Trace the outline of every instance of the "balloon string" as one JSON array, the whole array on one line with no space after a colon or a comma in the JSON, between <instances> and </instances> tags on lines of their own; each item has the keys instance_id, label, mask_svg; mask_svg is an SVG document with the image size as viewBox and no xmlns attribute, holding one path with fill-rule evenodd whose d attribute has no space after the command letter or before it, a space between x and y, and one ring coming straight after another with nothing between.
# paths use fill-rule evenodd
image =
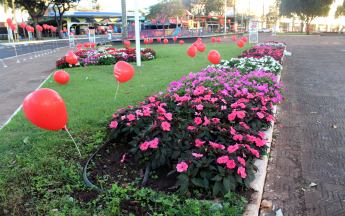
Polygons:
<instances>
[{"instance_id":1,"label":"balloon string","mask_svg":"<svg viewBox=\"0 0 345 216\"><path fill-rule=\"evenodd\" d=\"M16 53L17 63L20 62L18 58L16 48L14 43L14 39L13 38L13 42L15 53Z\"/></svg>"},{"instance_id":2,"label":"balloon string","mask_svg":"<svg viewBox=\"0 0 345 216\"><path fill-rule=\"evenodd\" d=\"M194 66L194 58L192 58L193 64L193 68Z\"/></svg>"},{"instance_id":3,"label":"balloon string","mask_svg":"<svg viewBox=\"0 0 345 216\"><path fill-rule=\"evenodd\" d=\"M64 128L69 135L73 141L81 157L82 157L82 156L78 147L75 141L71 135L65 125Z\"/></svg>"},{"instance_id":4,"label":"balloon string","mask_svg":"<svg viewBox=\"0 0 345 216\"><path fill-rule=\"evenodd\" d=\"M205 53L203 51L203 53L205 57L205 59L207 59Z\"/></svg>"},{"instance_id":5,"label":"balloon string","mask_svg":"<svg viewBox=\"0 0 345 216\"><path fill-rule=\"evenodd\" d=\"M3 63L2 59L0 59L1 63L2 61L3 67L8 67Z\"/></svg>"},{"instance_id":6,"label":"balloon string","mask_svg":"<svg viewBox=\"0 0 345 216\"><path fill-rule=\"evenodd\" d=\"M115 96L115 100L113 101L116 101L117 93L118 93L119 85L120 83L118 81L118 85Z\"/></svg>"}]
</instances>

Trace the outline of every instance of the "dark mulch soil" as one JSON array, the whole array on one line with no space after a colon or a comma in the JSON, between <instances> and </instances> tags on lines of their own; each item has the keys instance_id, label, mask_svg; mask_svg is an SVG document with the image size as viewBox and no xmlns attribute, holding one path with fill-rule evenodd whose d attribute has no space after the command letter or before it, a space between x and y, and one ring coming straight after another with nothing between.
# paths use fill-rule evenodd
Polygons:
<instances>
[{"instance_id":1,"label":"dark mulch soil","mask_svg":"<svg viewBox=\"0 0 345 216\"><path fill-rule=\"evenodd\" d=\"M102 148L90 162L87 170L88 178L91 183L104 190L110 189L113 183L118 182L122 187L127 187L129 183L136 182L133 187L142 188L142 180L144 176L148 162L147 161L135 162L134 157L129 153L131 146L127 144L126 145L110 143ZM178 187L174 187L177 180L178 173L174 173L168 176L166 175L174 168L165 166L164 167L160 167L150 173L147 183L145 187L156 191L169 192L176 192ZM123 199L120 205L122 209L123 213L132 213L136 215L143 215L149 211L148 207L143 208L138 201L129 200ZM99 193L91 189L88 191L84 191L76 192L73 196L74 198L84 202L88 202L94 199L96 199ZM243 196L250 202L251 196L255 191L251 189L242 192L242 188L237 188L236 193L237 193ZM210 199L210 196L203 195L198 199ZM88 159L81 161L82 166L85 166ZM121 158L126 154L124 163L121 163ZM102 183L98 182L102 179ZM171 163L177 163L177 161L173 162Z\"/></svg>"}]
</instances>

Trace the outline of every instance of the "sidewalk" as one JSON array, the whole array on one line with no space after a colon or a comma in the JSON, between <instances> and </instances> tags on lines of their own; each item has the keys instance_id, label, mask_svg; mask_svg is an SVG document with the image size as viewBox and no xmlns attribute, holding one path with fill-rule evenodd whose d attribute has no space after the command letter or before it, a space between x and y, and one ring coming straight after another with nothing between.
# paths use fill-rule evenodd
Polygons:
<instances>
[{"instance_id":1,"label":"sidewalk","mask_svg":"<svg viewBox=\"0 0 345 216\"><path fill-rule=\"evenodd\" d=\"M55 64L56 60L60 58L66 54L71 48L60 48L59 51L47 54L34 59L30 59L30 55L26 54L27 55L20 56L19 60L22 62L16 64L17 58L12 58L4 60L4 62L8 67L4 68L0 61L0 127L7 121L19 106L21 106L23 101L27 95L35 90L55 69ZM76 51L76 47L71 50ZM26 61L22 61L25 57Z\"/></svg>"},{"instance_id":2,"label":"sidewalk","mask_svg":"<svg viewBox=\"0 0 345 216\"><path fill-rule=\"evenodd\" d=\"M319 37L313 36L297 37L291 36L263 37L259 36L260 42L267 40L285 41L288 45L287 51L292 52L292 56L284 59L284 70L282 76L282 81L286 88L283 95L284 101L278 106L277 123L275 130L278 136L272 148L263 198L264 199L273 201L274 208L270 210L260 210L263 216L275 216L277 210L281 209L284 216L290 216L307 215L311 216L340 215L345 215L345 174L344 170L345 160L345 84L345 64L344 60L345 54L345 47L342 37ZM310 187L312 181L317 186Z\"/></svg>"}]
</instances>

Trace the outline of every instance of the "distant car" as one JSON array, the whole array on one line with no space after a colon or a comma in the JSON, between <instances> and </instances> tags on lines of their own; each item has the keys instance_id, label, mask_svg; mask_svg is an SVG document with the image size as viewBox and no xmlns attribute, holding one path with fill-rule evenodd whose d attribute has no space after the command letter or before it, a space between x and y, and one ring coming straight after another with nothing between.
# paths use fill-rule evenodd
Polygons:
<instances>
[{"instance_id":1,"label":"distant car","mask_svg":"<svg viewBox=\"0 0 345 216\"><path fill-rule=\"evenodd\" d=\"M271 30L267 28L263 28L257 31L260 33L267 33L271 32Z\"/></svg>"}]
</instances>

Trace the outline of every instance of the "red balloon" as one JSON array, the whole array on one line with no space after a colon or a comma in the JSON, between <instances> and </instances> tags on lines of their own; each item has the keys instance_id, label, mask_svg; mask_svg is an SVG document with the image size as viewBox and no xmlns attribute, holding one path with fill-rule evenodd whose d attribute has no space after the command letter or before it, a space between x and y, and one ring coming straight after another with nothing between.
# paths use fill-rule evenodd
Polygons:
<instances>
[{"instance_id":1,"label":"red balloon","mask_svg":"<svg viewBox=\"0 0 345 216\"><path fill-rule=\"evenodd\" d=\"M168 39L164 39L164 44L167 44L168 43Z\"/></svg>"},{"instance_id":2,"label":"red balloon","mask_svg":"<svg viewBox=\"0 0 345 216\"><path fill-rule=\"evenodd\" d=\"M185 41L181 40L179 41L180 45L183 45L185 43L183 42Z\"/></svg>"},{"instance_id":3,"label":"red balloon","mask_svg":"<svg viewBox=\"0 0 345 216\"><path fill-rule=\"evenodd\" d=\"M148 38L148 35L145 35L145 38Z\"/></svg>"},{"instance_id":4,"label":"red balloon","mask_svg":"<svg viewBox=\"0 0 345 216\"><path fill-rule=\"evenodd\" d=\"M60 30L61 35L63 32L63 30Z\"/></svg>"},{"instance_id":5,"label":"red balloon","mask_svg":"<svg viewBox=\"0 0 345 216\"><path fill-rule=\"evenodd\" d=\"M31 29L32 34L35 30L32 26Z\"/></svg>"},{"instance_id":6,"label":"red balloon","mask_svg":"<svg viewBox=\"0 0 345 216\"><path fill-rule=\"evenodd\" d=\"M68 82L70 78L68 73L64 71L59 70L61 71L57 71L53 74L55 75L53 76L55 81L58 83L63 84Z\"/></svg>"},{"instance_id":7,"label":"red balloon","mask_svg":"<svg viewBox=\"0 0 345 216\"><path fill-rule=\"evenodd\" d=\"M85 42L83 45L83 46L88 48L88 46L89 48L91 44L89 42Z\"/></svg>"},{"instance_id":8,"label":"red balloon","mask_svg":"<svg viewBox=\"0 0 345 216\"><path fill-rule=\"evenodd\" d=\"M103 29L100 27L97 28L101 31Z\"/></svg>"},{"instance_id":9,"label":"red balloon","mask_svg":"<svg viewBox=\"0 0 345 216\"><path fill-rule=\"evenodd\" d=\"M236 36L232 36L232 40L235 41L236 41Z\"/></svg>"},{"instance_id":10,"label":"red balloon","mask_svg":"<svg viewBox=\"0 0 345 216\"><path fill-rule=\"evenodd\" d=\"M76 55L73 53L68 53L66 57L66 62L70 64L74 64L78 63L78 59Z\"/></svg>"},{"instance_id":11,"label":"red balloon","mask_svg":"<svg viewBox=\"0 0 345 216\"><path fill-rule=\"evenodd\" d=\"M30 26L26 26L26 30L29 31L31 30L31 27Z\"/></svg>"},{"instance_id":12,"label":"red balloon","mask_svg":"<svg viewBox=\"0 0 345 216\"><path fill-rule=\"evenodd\" d=\"M134 35L133 39L137 39L136 38Z\"/></svg>"},{"instance_id":13,"label":"red balloon","mask_svg":"<svg viewBox=\"0 0 345 216\"><path fill-rule=\"evenodd\" d=\"M129 81L134 75L134 69L132 65L128 64L129 63L122 61L120 61L116 63L114 67L114 72L115 78L116 78L118 82L123 83Z\"/></svg>"},{"instance_id":14,"label":"red balloon","mask_svg":"<svg viewBox=\"0 0 345 216\"><path fill-rule=\"evenodd\" d=\"M218 19L222 18L220 17L222 16L218 15Z\"/></svg>"},{"instance_id":15,"label":"red balloon","mask_svg":"<svg viewBox=\"0 0 345 216\"><path fill-rule=\"evenodd\" d=\"M89 28L86 28L87 31L89 31Z\"/></svg>"},{"instance_id":16,"label":"red balloon","mask_svg":"<svg viewBox=\"0 0 345 216\"><path fill-rule=\"evenodd\" d=\"M144 39L144 43L147 44L148 42L148 40L146 39Z\"/></svg>"},{"instance_id":17,"label":"red balloon","mask_svg":"<svg viewBox=\"0 0 345 216\"><path fill-rule=\"evenodd\" d=\"M247 42L247 37L242 37L242 41Z\"/></svg>"},{"instance_id":18,"label":"red balloon","mask_svg":"<svg viewBox=\"0 0 345 216\"><path fill-rule=\"evenodd\" d=\"M163 20L161 20L161 22L163 25L165 21Z\"/></svg>"},{"instance_id":19,"label":"red balloon","mask_svg":"<svg viewBox=\"0 0 345 216\"><path fill-rule=\"evenodd\" d=\"M163 35L164 38L166 38L166 35Z\"/></svg>"},{"instance_id":20,"label":"red balloon","mask_svg":"<svg viewBox=\"0 0 345 216\"><path fill-rule=\"evenodd\" d=\"M178 37L181 37L180 33L179 35L178 33Z\"/></svg>"},{"instance_id":21,"label":"red balloon","mask_svg":"<svg viewBox=\"0 0 345 216\"><path fill-rule=\"evenodd\" d=\"M188 37L191 37L191 35L188 35Z\"/></svg>"},{"instance_id":22,"label":"red balloon","mask_svg":"<svg viewBox=\"0 0 345 216\"><path fill-rule=\"evenodd\" d=\"M68 119L66 107L64 102L62 98L58 93L51 89L43 88L31 93L24 99L23 106L23 110L25 115L31 123L41 128L49 130L59 130L63 128L66 124Z\"/></svg>"},{"instance_id":23,"label":"red balloon","mask_svg":"<svg viewBox=\"0 0 345 216\"><path fill-rule=\"evenodd\" d=\"M79 43L75 46L79 47L82 47L82 44Z\"/></svg>"},{"instance_id":24,"label":"red balloon","mask_svg":"<svg viewBox=\"0 0 345 216\"><path fill-rule=\"evenodd\" d=\"M161 42L161 38L159 36L157 39L158 42Z\"/></svg>"},{"instance_id":25,"label":"red balloon","mask_svg":"<svg viewBox=\"0 0 345 216\"><path fill-rule=\"evenodd\" d=\"M195 33L194 37L198 36L196 35Z\"/></svg>"},{"instance_id":26,"label":"red balloon","mask_svg":"<svg viewBox=\"0 0 345 216\"><path fill-rule=\"evenodd\" d=\"M95 34L96 33L99 31L95 30Z\"/></svg>"},{"instance_id":27,"label":"red balloon","mask_svg":"<svg viewBox=\"0 0 345 216\"><path fill-rule=\"evenodd\" d=\"M22 29L23 27L23 30L26 26L26 25L23 21L20 25Z\"/></svg>"},{"instance_id":28,"label":"red balloon","mask_svg":"<svg viewBox=\"0 0 345 216\"><path fill-rule=\"evenodd\" d=\"M177 37L175 35L173 38L173 41L176 41L177 39Z\"/></svg>"},{"instance_id":29,"label":"red balloon","mask_svg":"<svg viewBox=\"0 0 345 216\"><path fill-rule=\"evenodd\" d=\"M69 31L66 29L63 30L65 33Z\"/></svg>"},{"instance_id":30,"label":"red balloon","mask_svg":"<svg viewBox=\"0 0 345 216\"><path fill-rule=\"evenodd\" d=\"M112 29L112 26L110 25L107 27L110 29Z\"/></svg>"},{"instance_id":31,"label":"red balloon","mask_svg":"<svg viewBox=\"0 0 345 216\"><path fill-rule=\"evenodd\" d=\"M204 52L206 47L205 48L205 44L204 43L200 43L199 45L198 43L197 50L200 52Z\"/></svg>"},{"instance_id":32,"label":"red balloon","mask_svg":"<svg viewBox=\"0 0 345 216\"><path fill-rule=\"evenodd\" d=\"M208 17L210 20L212 16L210 15L208 15Z\"/></svg>"},{"instance_id":33,"label":"red balloon","mask_svg":"<svg viewBox=\"0 0 345 216\"><path fill-rule=\"evenodd\" d=\"M217 39L217 42L221 42L222 40L219 36Z\"/></svg>"},{"instance_id":34,"label":"red balloon","mask_svg":"<svg viewBox=\"0 0 345 216\"><path fill-rule=\"evenodd\" d=\"M156 21L155 18L154 20L153 18L152 21L155 25Z\"/></svg>"},{"instance_id":35,"label":"red balloon","mask_svg":"<svg viewBox=\"0 0 345 216\"><path fill-rule=\"evenodd\" d=\"M77 38L77 35L75 35L75 38Z\"/></svg>"},{"instance_id":36,"label":"red balloon","mask_svg":"<svg viewBox=\"0 0 345 216\"><path fill-rule=\"evenodd\" d=\"M209 61L213 64L218 64L220 62L221 58L221 57L218 51L214 50L213 50L209 52L208 57Z\"/></svg>"},{"instance_id":37,"label":"red balloon","mask_svg":"<svg viewBox=\"0 0 345 216\"><path fill-rule=\"evenodd\" d=\"M70 33L74 34L76 32L73 31Z\"/></svg>"},{"instance_id":38,"label":"red balloon","mask_svg":"<svg viewBox=\"0 0 345 216\"><path fill-rule=\"evenodd\" d=\"M142 36L139 38L144 39L144 36Z\"/></svg>"},{"instance_id":39,"label":"red balloon","mask_svg":"<svg viewBox=\"0 0 345 216\"><path fill-rule=\"evenodd\" d=\"M243 47L245 44L245 42L241 40L239 40L238 39L237 44L239 47Z\"/></svg>"},{"instance_id":40,"label":"red balloon","mask_svg":"<svg viewBox=\"0 0 345 216\"><path fill-rule=\"evenodd\" d=\"M14 32L16 29L16 25L15 24L11 24L10 27Z\"/></svg>"},{"instance_id":41,"label":"red balloon","mask_svg":"<svg viewBox=\"0 0 345 216\"><path fill-rule=\"evenodd\" d=\"M135 23L132 23L132 26L135 27Z\"/></svg>"},{"instance_id":42,"label":"red balloon","mask_svg":"<svg viewBox=\"0 0 345 216\"><path fill-rule=\"evenodd\" d=\"M195 56L197 52L197 48L196 47L192 45L193 46L191 46L187 49L187 53L190 57L194 57Z\"/></svg>"},{"instance_id":43,"label":"red balloon","mask_svg":"<svg viewBox=\"0 0 345 216\"><path fill-rule=\"evenodd\" d=\"M6 21L8 25L11 25L12 23L12 19L11 18L7 18Z\"/></svg>"},{"instance_id":44,"label":"red balloon","mask_svg":"<svg viewBox=\"0 0 345 216\"><path fill-rule=\"evenodd\" d=\"M127 36L129 37L130 40L132 37L132 35Z\"/></svg>"},{"instance_id":45,"label":"red balloon","mask_svg":"<svg viewBox=\"0 0 345 216\"><path fill-rule=\"evenodd\" d=\"M149 38L149 43L152 43L153 42L153 38Z\"/></svg>"},{"instance_id":46,"label":"red balloon","mask_svg":"<svg viewBox=\"0 0 345 216\"><path fill-rule=\"evenodd\" d=\"M199 38L196 40L201 42L202 40L203 39Z\"/></svg>"},{"instance_id":47,"label":"red balloon","mask_svg":"<svg viewBox=\"0 0 345 216\"><path fill-rule=\"evenodd\" d=\"M211 40L213 43L216 42L216 38L214 37L212 37Z\"/></svg>"},{"instance_id":48,"label":"red balloon","mask_svg":"<svg viewBox=\"0 0 345 216\"><path fill-rule=\"evenodd\" d=\"M93 42L89 45L93 48L93 46L94 48L96 44Z\"/></svg>"}]
</instances>

